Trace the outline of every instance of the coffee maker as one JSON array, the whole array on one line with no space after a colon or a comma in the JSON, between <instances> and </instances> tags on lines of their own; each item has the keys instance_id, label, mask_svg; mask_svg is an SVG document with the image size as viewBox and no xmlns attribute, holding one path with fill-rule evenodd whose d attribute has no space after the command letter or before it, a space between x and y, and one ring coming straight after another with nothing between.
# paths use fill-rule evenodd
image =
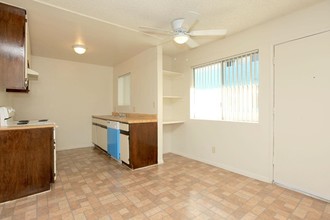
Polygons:
<instances>
[{"instance_id":1,"label":"coffee maker","mask_svg":"<svg viewBox=\"0 0 330 220\"><path fill-rule=\"evenodd\" d=\"M0 126L8 126L8 122L11 121L13 121L13 118L15 114L15 110L11 107L0 107Z\"/></svg>"}]
</instances>

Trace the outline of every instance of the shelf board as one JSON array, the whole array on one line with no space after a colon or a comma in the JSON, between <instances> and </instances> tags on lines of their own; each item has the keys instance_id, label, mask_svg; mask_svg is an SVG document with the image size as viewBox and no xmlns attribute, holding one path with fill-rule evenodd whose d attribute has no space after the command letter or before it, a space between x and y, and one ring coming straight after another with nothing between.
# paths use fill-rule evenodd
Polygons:
<instances>
[{"instance_id":1,"label":"shelf board","mask_svg":"<svg viewBox=\"0 0 330 220\"><path fill-rule=\"evenodd\" d=\"M173 77L178 77L184 75L181 73L171 71L163 70L163 74L164 76Z\"/></svg>"},{"instance_id":2,"label":"shelf board","mask_svg":"<svg viewBox=\"0 0 330 220\"><path fill-rule=\"evenodd\" d=\"M164 99L181 99L184 97L178 96L163 96Z\"/></svg>"},{"instance_id":3,"label":"shelf board","mask_svg":"<svg viewBox=\"0 0 330 220\"><path fill-rule=\"evenodd\" d=\"M164 120L163 125L179 124L181 124L185 122L183 121L165 121Z\"/></svg>"}]
</instances>

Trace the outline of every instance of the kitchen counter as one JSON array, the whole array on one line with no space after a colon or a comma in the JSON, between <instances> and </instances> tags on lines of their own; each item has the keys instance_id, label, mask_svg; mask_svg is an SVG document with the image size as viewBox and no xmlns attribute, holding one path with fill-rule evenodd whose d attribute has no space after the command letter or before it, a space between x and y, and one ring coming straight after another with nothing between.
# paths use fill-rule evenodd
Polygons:
<instances>
[{"instance_id":1,"label":"kitchen counter","mask_svg":"<svg viewBox=\"0 0 330 220\"><path fill-rule=\"evenodd\" d=\"M124 114L127 116L123 117L120 117L118 113L114 113L111 115L94 115L91 117L103 120L111 121L115 121L123 123L131 124L142 123L148 123L157 122L157 115L147 114L142 114L128 113Z\"/></svg>"},{"instance_id":2,"label":"kitchen counter","mask_svg":"<svg viewBox=\"0 0 330 220\"><path fill-rule=\"evenodd\" d=\"M112 115L96 115L92 116L92 140L93 144L109 154L114 158L121 160L122 163L133 169L141 168L159 163L158 162L158 151L157 120L157 114L151 114L121 113L113 112ZM118 123L111 123L111 121L120 122ZM116 150L119 150L120 154L118 155Z\"/></svg>"}]
</instances>

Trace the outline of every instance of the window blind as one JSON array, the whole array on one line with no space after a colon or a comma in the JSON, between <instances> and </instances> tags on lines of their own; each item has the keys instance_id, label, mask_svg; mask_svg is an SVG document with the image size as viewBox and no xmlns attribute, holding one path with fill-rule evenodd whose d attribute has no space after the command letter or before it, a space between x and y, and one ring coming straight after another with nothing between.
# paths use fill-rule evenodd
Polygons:
<instances>
[{"instance_id":1,"label":"window blind","mask_svg":"<svg viewBox=\"0 0 330 220\"><path fill-rule=\"evenodd\" d=\"M215 120L236 121L257 122L259 117L258 100L259 76L259 58L258 51L249 53L229 58L210 64L194 68L193 70L194 78L192 117L196 119L208 119Z\"/></svg>"}]
</instances>

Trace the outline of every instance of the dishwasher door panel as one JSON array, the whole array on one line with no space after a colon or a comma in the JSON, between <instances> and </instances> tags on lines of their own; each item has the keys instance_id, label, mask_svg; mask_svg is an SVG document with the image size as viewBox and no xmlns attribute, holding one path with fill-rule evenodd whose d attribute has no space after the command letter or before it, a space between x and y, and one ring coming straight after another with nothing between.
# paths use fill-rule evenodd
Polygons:
<instances>
[{"instance_id":1,"label":"dishwasher door panel","mask_svg":"<svg viewBox=\"0 0 330 220\"><path fill-rule=\"evenodd\" d=\"M119 123L120 122L110 121L108 123L108 152L114 159L119 160L120 158L120 145L119 140L120 136Z\"/></svg>"}]
</instances>

